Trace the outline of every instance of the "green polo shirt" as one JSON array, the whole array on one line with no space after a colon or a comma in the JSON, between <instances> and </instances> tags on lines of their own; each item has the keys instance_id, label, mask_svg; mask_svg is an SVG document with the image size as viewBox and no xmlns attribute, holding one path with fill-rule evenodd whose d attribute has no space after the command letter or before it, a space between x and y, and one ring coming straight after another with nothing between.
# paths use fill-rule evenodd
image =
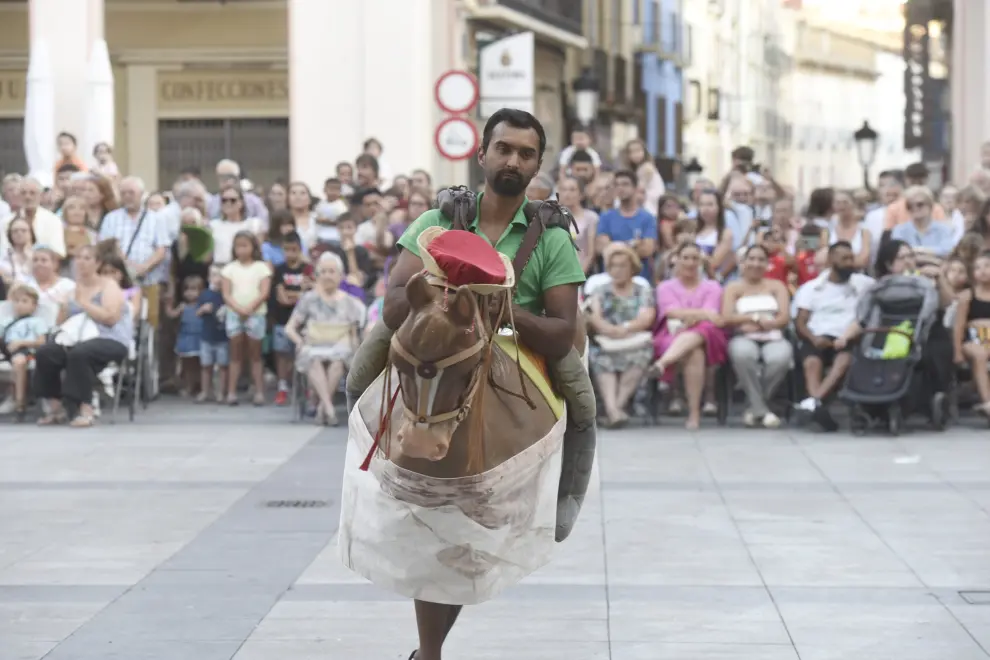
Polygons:
<instances>
[{"instance_id":1,"label":"green polo shirt","mask_svg":"<svg viewBox=\"0 0 990 660\"><path fill-rule=\"evenodd\" d=\"M553 227L546 230L542 235L523 274L516 273L517 283L514 299L515 303L534 314L542 314L544 310L543 292L557 286L583 283L586 279L569 233L561 228ZM398 241L398 245L420 257L417 239L425 229L436 225L450 230L452 223L438 210L428 210L409 226ZM501 253L510 259L514 258L520 247L529 224L524 214L525 199L510 223L494 246ZM477 232L482 198L479 194L476 215L468 230L481 236L490 243L484 233Z\"/></svg>"}]
</instances>

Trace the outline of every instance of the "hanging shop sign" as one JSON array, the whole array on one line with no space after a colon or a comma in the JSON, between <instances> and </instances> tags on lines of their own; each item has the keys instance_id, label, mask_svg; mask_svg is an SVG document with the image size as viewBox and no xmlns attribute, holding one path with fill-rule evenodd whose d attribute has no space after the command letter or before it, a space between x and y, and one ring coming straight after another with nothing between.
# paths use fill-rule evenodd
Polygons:
<instances>
[{"instance_id":1,"label":"hanging shop sign","mask_svg":"<svg viewBox=\"0 0 990 660\"><path fill-rule=\"evenodd\" d=\"M904 82L905 98L904 145L905 149L912 149L922 147L925 141L926 117L926 106L930 104L929 93L929 42L927 26L921 22L906 25L904 40L905 76Z\"/></svg>"}]
</instances>

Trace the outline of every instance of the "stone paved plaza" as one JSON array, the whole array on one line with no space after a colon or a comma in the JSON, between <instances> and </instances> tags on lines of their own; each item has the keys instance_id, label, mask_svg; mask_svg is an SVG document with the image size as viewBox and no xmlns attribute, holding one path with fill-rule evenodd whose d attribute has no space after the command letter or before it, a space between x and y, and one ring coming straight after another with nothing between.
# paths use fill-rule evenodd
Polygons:
<instances>
[{"instance_id":1,"label":"stone paved plaza","mask_svg":"<svg viewBox=\"0 0 990 660\"><path fill-rule=\"evenodd\" d=\"M595 482L577 529L553 563L495 601L464 610L444 656L456 660L977 660L990 656L990 432L978 425L939 435L919 432L896 439L706 428L689 434L674 420L659 428L602 432ZM337 562L334 544L345 433L289 423L287 410L198 408L160 401L135 421L83 431L0 425L0 660L404 660L416 643L412 605L351 575ZM264 505L276 500L330 500L325 508L272 508Z\"/></svg>"}]
</instances>

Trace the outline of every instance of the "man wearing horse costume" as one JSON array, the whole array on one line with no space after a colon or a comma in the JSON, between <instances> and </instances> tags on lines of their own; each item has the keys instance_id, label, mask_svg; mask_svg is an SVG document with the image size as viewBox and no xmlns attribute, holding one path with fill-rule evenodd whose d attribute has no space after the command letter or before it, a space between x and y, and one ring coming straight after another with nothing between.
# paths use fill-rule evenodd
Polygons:
<instances>
[{"instance_id":1,"label":"man wearing horse costume","mask_svg":"<svg viewBox=\"0 0 990 660\"><path fill-rule=\"evenodd\" d=\"M341 506L340 553L345 564L377 584L414 599L420 643L414 660L441 660L441 648L463 605L484 602L548 562L554 544L569 536L588 487L595 451L595 398L582 356L586 341L578 307L578 290L585 278L571 237L569 213L553 202L528 202L524 191L541 166L547 140L541 123L526 111L502 109L489 118L478 155L487 183L479 198L461 188L440 192L439 209L423 213L398 241L401 251L389 277L382 318L362 344L348 374L349 440Z\"/></svg>"}]
</instances>

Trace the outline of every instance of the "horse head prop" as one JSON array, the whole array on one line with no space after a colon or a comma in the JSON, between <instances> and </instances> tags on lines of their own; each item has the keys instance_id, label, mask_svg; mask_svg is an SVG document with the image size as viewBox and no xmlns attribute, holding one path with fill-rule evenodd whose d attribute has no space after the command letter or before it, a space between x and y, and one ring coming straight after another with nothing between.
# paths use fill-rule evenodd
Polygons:
<instances>
[{"instance_id":1,"label":"horse head prop","mask_svg":"<svg viewBox=\"0 0 990 660\"><path fill-rule=\"evenodd\" d=\"M398 448L406 457L439 461L447 456L454 433L469 414L484 380L484 365L490 346L490 331L480 313L476 295L465 287L440 289L429 283L427 275L417 275L407 284L406 291L411 313L392 340L390 357L399 374L403 405L403 416L397 434Z\"/></svg>"},{"instance_id":2,"label":"horse head prop","mask_svg":"<svg viewBox=\"0 0 990 660\"><path fill-rule=\"evenodd\" d=\"M491 364L492 342L500 320L492 322L490 311L492 305L511 315L510 295L515 282L511 262L480 237L465 231L446 231L438 227L425 230L418 241L425 271L411 278L406 287L410 313L391 340L390 360L399 374L403 414L396 436L397 448L407 458L440 461L447 457L456 431L480 403ZM474 416L475 432L468 433L467 447L458 447L458 456L473 468L478 468L482 460L483 431L478 416Z\"/></svg>"}]
</instances>

